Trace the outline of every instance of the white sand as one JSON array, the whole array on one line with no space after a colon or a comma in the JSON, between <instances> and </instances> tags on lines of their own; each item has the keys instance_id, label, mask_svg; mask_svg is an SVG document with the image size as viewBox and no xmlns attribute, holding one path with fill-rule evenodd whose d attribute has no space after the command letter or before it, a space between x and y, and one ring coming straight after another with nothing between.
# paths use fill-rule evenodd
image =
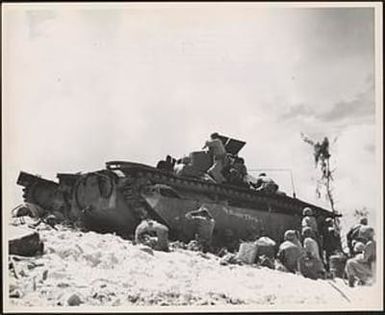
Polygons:
<instances>
[{"instance_id":1,"label":"white sand","mask_svg":"<svg viewBox=\"0 0 385 315\"><path fill-rule=\"evenodd\" d=\"M359 287L351 289L338 278L334 284L352 301L350 302L327 281L306 279L300 276L253 266L219 266L219 258L209 254L204 257L198 253L180 249L176 249L169 253L154 251L152 255L141 250L130 242L111 234L104 234L76 232L64 227L59 227L59 232L43 225L38 228L45 245L45 254L40 257L31 257L16 263L22 276L18 279L10 277L11 289L18 288L23 295L19 298L11 298L11 304L21 306L48 306L67 305L68 297L75 293L80 297L83 305L123 306L148 305L244 305L277 306L291 304L305 307L344 307L349 308L357 304L366 303L374 287ZM46 270L47 276L43 281L43 274Z\"/></svg>"}]
</instances>

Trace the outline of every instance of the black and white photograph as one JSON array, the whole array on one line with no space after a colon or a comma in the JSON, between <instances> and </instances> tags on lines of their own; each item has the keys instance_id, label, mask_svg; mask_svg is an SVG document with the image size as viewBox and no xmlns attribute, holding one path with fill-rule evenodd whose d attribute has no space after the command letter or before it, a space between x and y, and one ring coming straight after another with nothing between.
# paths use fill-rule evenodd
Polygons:
<instances>
[{"instance_id":1,"label":"black and white photograph","mask_svg":"<svg viewBox=\"0 0 385 315\"><path fill-rule=\"evenodd\" d=\"M383 93L382 2L89 2L6 3L2 8L2 313L89 312L171 312L383 311Z\"/></svg>"}]
</instances>

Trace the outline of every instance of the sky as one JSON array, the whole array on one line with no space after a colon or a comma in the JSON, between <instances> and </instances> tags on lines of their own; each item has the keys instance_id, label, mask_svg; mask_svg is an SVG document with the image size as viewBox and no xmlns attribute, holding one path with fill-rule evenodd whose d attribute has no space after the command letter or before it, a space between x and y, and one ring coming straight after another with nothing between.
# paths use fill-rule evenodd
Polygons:
<instances>
[{"instance_id":1,"label":"sky","mask_svg":"<svg viewBox=\"0 0 385 315\"><path fill-rule=\"evenodd\" d=\"M200 149L213 131L248 142L240 154L245 159L248 169L290 169L293 175L297 197L322 206L329 206L325 199L316 199L315 186L319 174L314 167L312 148L301 140L301 132L318 141L327 136L333 143L331 148L336 207L341 213L365 207L377 211L380 192L378 150L382 150L375 136L382 124L376 117L374 8L306 8L265 6L254 3L191 4L187 3L173 4L136 3L111 6L83 5L7 6L3 13L3 193L8 199L7 207L16 206L21 199L21 188L16 185L17 174L22 170L54 180L57 172L83 172L101 169L108 160L127 160L153 165L168 154L178 158ZM269 175L280 185L280 189L291 195L293 190L289 171L267 171Z\"/></svg>"}]
</instances>

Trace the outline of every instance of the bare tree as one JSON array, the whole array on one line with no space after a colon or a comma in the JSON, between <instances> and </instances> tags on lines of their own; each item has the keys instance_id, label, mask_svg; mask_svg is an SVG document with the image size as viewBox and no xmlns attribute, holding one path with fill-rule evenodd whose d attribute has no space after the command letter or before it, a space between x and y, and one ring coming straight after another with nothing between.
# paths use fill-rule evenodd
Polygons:
<instances>
[{"instance_id":1,"label":"bare tree","mask_svg":"<svg viewBox=\"0 0 385 315\"><path fill-rule=\"evenodd\" d=\"M330 163L330 159L331 155L329 149L329 139L325 136L322 142L316 142L308 137L301 133L302 140L309 144L313 147L313 152L316 169L317 167L321 172L321 177L317 180L316 193L319 199L322 195L322 188L325 188L326 193L326 197L330 204L333 213L335 213L335 203L333 193L333 188L332 183L334 179L333 174L335 170L331 170ZM333 142L334 144L337 138L335 138Z\"/></svg>"}]
</instances>

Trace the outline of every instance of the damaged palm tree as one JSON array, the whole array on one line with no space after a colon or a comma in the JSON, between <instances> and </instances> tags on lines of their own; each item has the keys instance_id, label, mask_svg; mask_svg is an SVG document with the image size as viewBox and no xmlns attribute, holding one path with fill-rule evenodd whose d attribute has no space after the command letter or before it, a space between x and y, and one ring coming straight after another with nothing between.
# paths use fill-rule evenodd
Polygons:
<instances>
[{"instance_id":1,"label":"damaged palm tree","mask_svg":"<svg viewBox=\"0 0 385 315\"><path fill-rule=\"evenodd\" d=\"M319 199L321 196L321 191L324 186L326 193L326 197L330 204L333 213L335 213L335 204L334 200L333 193L332 181L334 180L333 176L334 170L331 170L330 165L330 159L331 155L329 149L330 146L329 139L325 136L322 142L316 142L308 137L301 133L302 140L309 144L313 147L313 152L315 164L315 167L320 169L321 173L321 177L317 180L316 193ZM333 143L337 140L335 139Z\"/></svg>"}]
</instances>

